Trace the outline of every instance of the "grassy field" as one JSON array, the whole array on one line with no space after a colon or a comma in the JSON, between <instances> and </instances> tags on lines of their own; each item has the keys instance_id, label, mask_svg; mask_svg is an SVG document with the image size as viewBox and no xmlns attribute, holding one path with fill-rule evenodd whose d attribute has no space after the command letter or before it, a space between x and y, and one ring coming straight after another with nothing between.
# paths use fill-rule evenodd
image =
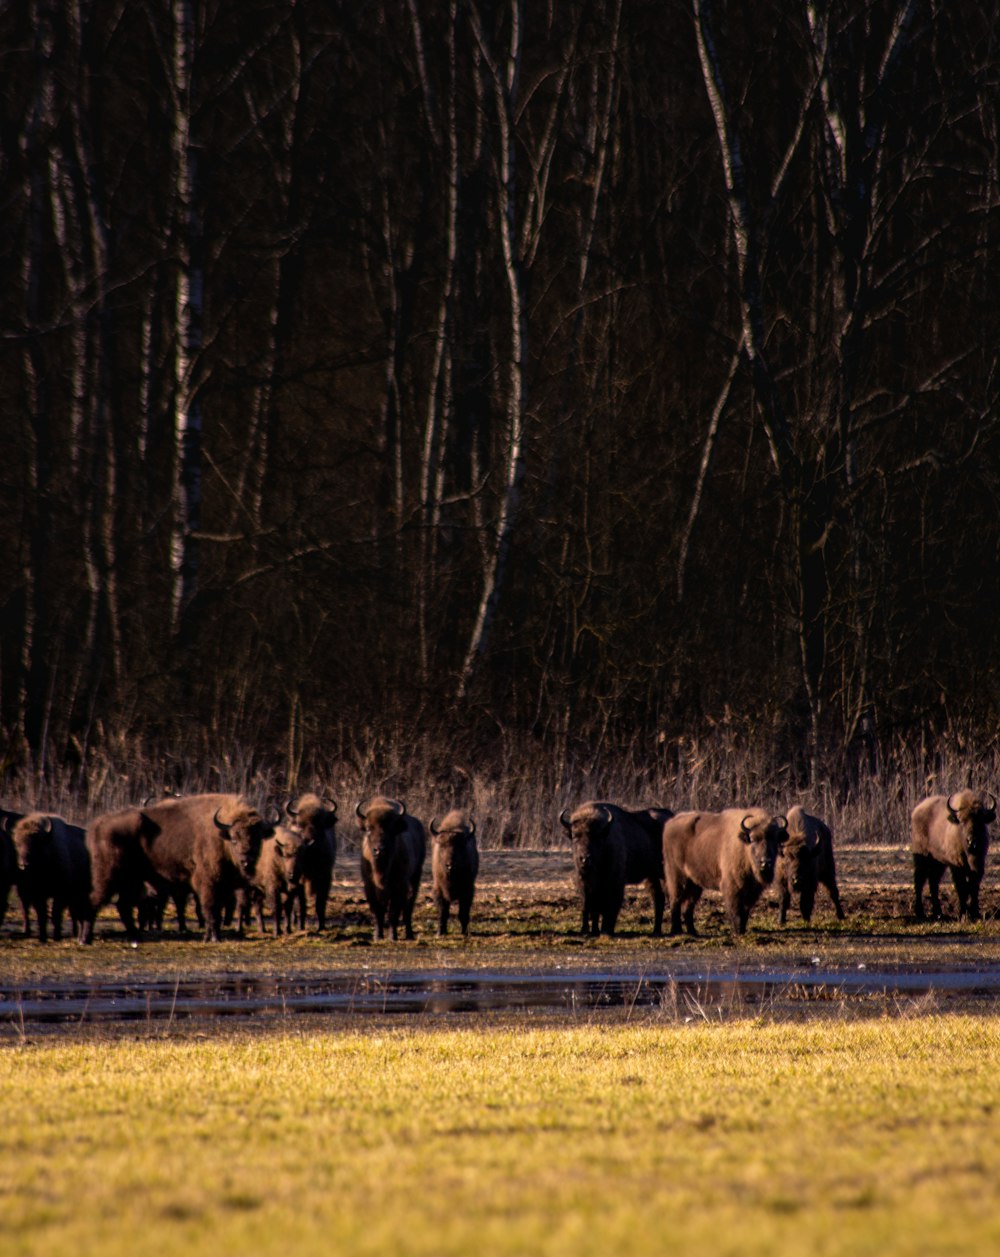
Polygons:
<instances>
[{"instance_id":1,"label":"grassy field","mask_svg":"<svg viewBox=\"0 0 1000 1257\"><path fill-rule=\"evenodd\" d=\"M207 1039L120 1039L6 1047L0 1059L0 1232L6 1257L65 1252L116 1257L149 1247L161 1257L184 1253L521 1254L658 1253L698 1248L719 1254L961 1254L1000 1250L1000 1126L995 1069L1000 1047L1000 1020L942 1016L854 1023L769 1024L749 1019L726 1025L647 1024L536 1029L496 1027L433 1031L380 1027L358 1032L217 1036Z\"/></svg>"}]
</instances>

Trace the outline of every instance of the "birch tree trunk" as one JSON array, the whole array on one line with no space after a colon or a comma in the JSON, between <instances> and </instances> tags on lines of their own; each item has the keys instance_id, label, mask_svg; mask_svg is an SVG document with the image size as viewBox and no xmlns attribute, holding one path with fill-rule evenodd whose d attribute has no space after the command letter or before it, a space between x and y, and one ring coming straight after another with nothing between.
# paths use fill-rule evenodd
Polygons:
<instances>
[{"instance_id":1,"label":"birch tree trunk","mask_svg":"<svg viewBox=\"0 0 1000 1257\"><path fill-rule=\"evenodd\" d=\"M509 357L506 416L507 434L505 477L490 557L487 563L476 618L459 679L456 696L465 698L478 661L486 651L494 625L500 588L506 571L519 504L524 471L524 397L527 336L523 269L519 246L516 157L514 126L516 113L521 47L521 0L512 0L510 7L510 33L505 65L501 66L488 45L476 8L470 9L474 33L492 84L498 125L498 149L496 157L499 231L509 306Z\"/></svg>"},{"instance_id":2,"label":"birch tree trunk","mask_svg":"<svg viewBox=\"0 0 1000 1257\"><path fill-rule=\"evenodd\" d=\"M203 334L204 266L197 149L191 134L195 45L195 0L172 0L172 125L171 146L174 180L174 228L177 271L175 298L173 518L170 553L172 579L171 630L175 636L186 637L192 604L198 588L200 556L198 538L202 501L202 409L197 375Z\"/></svg>"}]
</instances>

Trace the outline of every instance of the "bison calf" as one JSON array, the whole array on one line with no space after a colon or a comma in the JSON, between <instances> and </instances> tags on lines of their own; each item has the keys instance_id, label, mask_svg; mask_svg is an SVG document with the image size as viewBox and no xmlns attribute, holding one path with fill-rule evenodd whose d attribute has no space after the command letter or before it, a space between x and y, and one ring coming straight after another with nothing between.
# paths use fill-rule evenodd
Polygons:
<instances>
[{"instance_id":1,"label":"bison calf","mask_svg":"<svg viewBox=\"0 0 1000 1257\"><path fill-rule=\"evenodd\" d=\"M703 890L720 891L732 932L741 935L745 933L750 912L766 886L773 880L775 866L787 827L785 816L772 816L762 809L730 808L719 813L701 812L682 813L667 821L663 829L664 883L671 905L671 935L680 934L682 918L688 934L695 935L694 910Z\"/></svg>"},{"instance_id":2,"label":"bison calf","mask_svg":"<svg viewBox=\"0 0 1000 1257\"><path fill-rule=\"evenodd\" d=\"M989 846L988 826L996 817L996 801L990 794L988 803L978 794L967 788L951 796L936 795L926 798L914 808L911 820L911 846L914 864L915 915L920 920L924 919L922 896L925 882L929 888L932 920L941 918L939 884L945 869L950 868L959 903L959 919L979 920L979 889L984 874Z\"/></svg>"},{"instance_id":3,"label":"bison calf","mask_svg":"<svg viewBox=\"0 0 1000 1257\"><path fill-rule=\"evenodd\" d=\"M446 935L451 904L456 902L462 934L467 936L471 908L479 866L479 854L474 821L460 810L452 810L445 815L440 825L431 819L433 892L438 912L438 935Z\"/></svg>"},{"instance_id":4,"label":"bison calf","mask_svg":"<svg viewBox=\"0 0 1000 1257\"><path fill-rule=\"evenodd\" d=\"M794 893L799 896L800 910L803 920L810 922L818 886L822 884L830 894L838 920L844 920L844 914L837 886L831 829L821 820L807 813L796 804L787 813L787 834L775 868L774 881L779 891L779 918L782 925L786 924L787 914Z\"/></svg>"},{"instance_id":5,"label":"bison calf","mask_svg":"<svg viewBox=\"0 0 1000 1257\"><path fill-rule=\"evenodd\" d=\"M367 899L374 918L376 939L383 939L387 919L391 938L397 939L399 922L402 917L406 939L413 939L412 914L426 854L426 837L423 823L406 813L405 804L379 795L363 806L359 803L356 808L361 830L361 873Z\"/></svg>"},{"instance_id":6,"label":"bison calf","mask_svg":"<svg viewBox=\"0 0 1000 1257\"><path fill-rule=\"evenodd\" d=\"M630 811L608 802L588 801L569 814L564 808L559 820L569 833L578 883L582 897L582 933L596 935L601 931L613 936L627 885L647 882L653 905L653 936L661 936L664 909L662 832L664 823L674 814L667 809L653 808Z\"/></svg>"},{"instance_id":7,"label":"bison calf","mask_svg":"<svg viewBox=\"0 0 1000 1257\"><path fill-rule=\"evenodd\" d=\"M39 937L42 942L47 940L48 905L50 900L53 935L56 940L61 939L64 911L69 910L75 935L80 935L89 917L90 893L90 865L83 829L69 824L60 817L39 813L31 813L18 820L11 835L16 857L18 886L25 911L25 932L30 933L29 909L33 908L37 917Z\"/></svg>"},{"instance_id":8,"label":"bison calf","mask_svg":"<svg viewBox=\"0 0 1000 1257\"><path fill-rule=\"evenodd\" d=\"M306 928L306 890L313 896L319 931L325 929L327 905L337 852L336 819L337 806L335 802L322 800L317 794L307 793L300 797L294 808L290 800L285 807L290 821L289 828L298 836L293 863L289 870L299 906L301 928Z\"/></svg>"}]
</instances>

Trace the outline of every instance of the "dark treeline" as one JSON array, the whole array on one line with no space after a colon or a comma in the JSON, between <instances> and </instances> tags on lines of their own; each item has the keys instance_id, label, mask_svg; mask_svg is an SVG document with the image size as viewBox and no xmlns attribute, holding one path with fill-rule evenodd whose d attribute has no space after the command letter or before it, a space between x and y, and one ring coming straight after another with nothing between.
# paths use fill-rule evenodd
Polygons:
<instances>
[{"instance_id":1,"label":"dark treeline","mask_svg":"<svg viewBox=\"0 0 1000 1257\"><path fill-rule=\"evenodd\" d=\"M6 766L80 760L110 741L213 747L246 741L297 763L316 748L359 747L378 729L460 732L474 751L501 728L544 746L606 737L674 739L711 721L754 725L805 778L820 764L872 769L890 741L956 730L993 739L1000 707L994 607L1000 558L997 289L1000 198L1000 49L989 10L972 3L661 0L372 0L29 0L2 10L0 477L0 698Z\"/></svg>"}]
</instances>

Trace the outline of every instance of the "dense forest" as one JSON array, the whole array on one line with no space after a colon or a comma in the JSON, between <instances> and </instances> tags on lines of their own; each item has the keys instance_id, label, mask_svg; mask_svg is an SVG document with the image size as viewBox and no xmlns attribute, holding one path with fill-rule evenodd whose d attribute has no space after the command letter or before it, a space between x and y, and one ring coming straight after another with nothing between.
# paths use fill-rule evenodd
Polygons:
<instances>
[{"instance_id":1,"label":"dense forest","mask_svg":"<svg viewBox=\"0 0 1000 1257\"><path fill-rule=\"evenodd\" d=\"M990 9L964 0L667 0L25 0L0 12L0 188L5 228L0 246L0 719L4 770L77 763L117 745L197 753L244 745L306 771L315 756L360 755L374 740L437 737L486 757L511 736L527 751L601 743L678 747L692 731L727 727L799 774L876 772L889 747L959 737L995 746L1000 704L996 611L1000 550L1000 323L1000 43Z\"/></svg>"}]
</instances>

